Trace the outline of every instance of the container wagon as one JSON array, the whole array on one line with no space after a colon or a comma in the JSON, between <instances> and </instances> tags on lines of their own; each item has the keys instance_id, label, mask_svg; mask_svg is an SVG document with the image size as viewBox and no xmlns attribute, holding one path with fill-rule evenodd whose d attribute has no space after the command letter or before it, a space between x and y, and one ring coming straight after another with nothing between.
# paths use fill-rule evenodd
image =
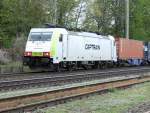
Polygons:
<instances>
[{"instance_id":1,"label":"container wagon","mask_svg":"<svg viewBox=\"0 0 150 113\"><path fill-rule=\"evenodd\" d=\"M150 64L150 42L144 42L144 63L146 64Z\"/></svg>"},{"instance_id":2,"label":"container wagon","mask_svg":"<svg viewBox=\"0 0 150 113\"><path fill-rule=\"evenodd\" d=\"M127 63L131 65L141 65L143 62L144 57L144 53L143 42L141 41L131 39L121 38L115 38L116 43L117 47L117 53L118 59L117 57L118 63L119 64L123 64Z\"/></svg>"}]
</instances>

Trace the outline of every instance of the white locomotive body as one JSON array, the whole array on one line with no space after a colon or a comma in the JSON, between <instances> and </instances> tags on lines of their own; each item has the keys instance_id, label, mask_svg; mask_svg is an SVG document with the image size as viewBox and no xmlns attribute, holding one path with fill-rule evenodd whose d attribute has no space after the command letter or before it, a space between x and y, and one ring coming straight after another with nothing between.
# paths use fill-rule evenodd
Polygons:
<instances>
[{"instance_id":1,"label":"white locomotive body","mask_svg":"<svg viewBox=\"0 0 150 113\"><path fill-rule=\"evenodd\" d=\"M74 65L78 65L82 66L87 65L100 65L108 63L113 63L117 61L116 48L115 39L111 36L105 36L97 35L96 33L80 32L75 32L69 31L64 28L33 28L35 29L31 29L26 46L24 57L24 64L26 64L30 66L41 65L47 65L51 64L63 67L73 67Z\"/></svg>"},{"instance_id":2,"label":"white locomotive body","mask_svg":"<svg viewBox=\"0 0 150 113\"><path fill-rule=\"evenodd\" d=\"M116 53L114 53L116 50L114 43L114 40L108 37L104 37L93 33L89 33L84 32L80 33L69 33L69 34L64 44L67 47L63 47L65 51L66 48L67 54L66 52L66 57L68 61L116 61Z\"/></svg>"}]
</instances>

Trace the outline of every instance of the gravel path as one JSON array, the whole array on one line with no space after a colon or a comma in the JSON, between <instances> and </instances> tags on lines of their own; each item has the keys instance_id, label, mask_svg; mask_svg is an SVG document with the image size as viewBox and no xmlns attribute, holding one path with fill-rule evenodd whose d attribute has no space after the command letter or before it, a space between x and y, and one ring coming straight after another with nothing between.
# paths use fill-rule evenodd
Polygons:
<instances>
[{"instance_id":1,"label":"gravel path","mask_svg":"<svg viewBox=\"0 0 150 113\"><path fill-rule=\"evenodd\" d=\"M147 102L140 104L128 110L126 113L150 113L150 102Z\"/></svg>"}]
</instances>

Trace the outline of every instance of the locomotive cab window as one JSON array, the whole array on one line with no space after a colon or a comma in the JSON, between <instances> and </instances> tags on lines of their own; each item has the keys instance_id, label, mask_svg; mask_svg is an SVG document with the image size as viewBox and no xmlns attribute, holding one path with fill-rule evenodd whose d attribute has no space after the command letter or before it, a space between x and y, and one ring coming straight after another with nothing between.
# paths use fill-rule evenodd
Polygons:
<instances>
[{"instance_id":1,"label":"locomotive cab window","mask_svg":"<svg viewBox=\"0 0 150 113\"><path fill-rule=\"evenodd\" d=\"M36 32L32 32L29 37L29 41L50 41L52 36L52 32L42 32L44 33Z\"/></svg>"},{"instance_id":2,"label":"locomotive cab window","mask_svg":"<svg viewBox=\"0 0 150 113\"><path fill-rule=\"evenodd\" d=\"M61 34L60 33L59 42L62 42L63 40L63 35Z\"/></svg>"}]
</instances>

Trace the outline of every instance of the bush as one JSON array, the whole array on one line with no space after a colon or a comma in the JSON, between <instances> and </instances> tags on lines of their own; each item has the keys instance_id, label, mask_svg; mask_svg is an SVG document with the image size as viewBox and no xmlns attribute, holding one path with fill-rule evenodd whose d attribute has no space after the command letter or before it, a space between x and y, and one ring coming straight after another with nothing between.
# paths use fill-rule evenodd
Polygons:
<instances>
[{"instance_id":1,"label":"bush","mask_svg":"<svg viewBox=\"0 0 150 113\"><path fill-rule=\"evenodd\" d=\"M26 42L26 38L23 34L21 37L16 38L12 46L13 46L12 49L12 54L11 52L13 60L17 61L19 61L17 60L22 61L22 59L25 47Z\"/></svg>"},{"instance_id":2,"label":"bush","mask_svg":"<svg viewBox=\"0 0 150 113\"><path fill-rule=\"evenodd\" d=\"M7 37L9 36L0 34L0 48L7 48L7 49L11 48L12 44L12 39L14 38L9 38Z\"/></svg>"},{"instance_id":3,"label":"bush","mask_svg":"<svg viewBox=\"0 0 150 113\"><path fill-rule=\"evenodd\" d=\"M5 65L3 64L7 64L11 62L11 58L9 52L2 50L0 50L0 64Z\"/></svg>"}]
</instances>

